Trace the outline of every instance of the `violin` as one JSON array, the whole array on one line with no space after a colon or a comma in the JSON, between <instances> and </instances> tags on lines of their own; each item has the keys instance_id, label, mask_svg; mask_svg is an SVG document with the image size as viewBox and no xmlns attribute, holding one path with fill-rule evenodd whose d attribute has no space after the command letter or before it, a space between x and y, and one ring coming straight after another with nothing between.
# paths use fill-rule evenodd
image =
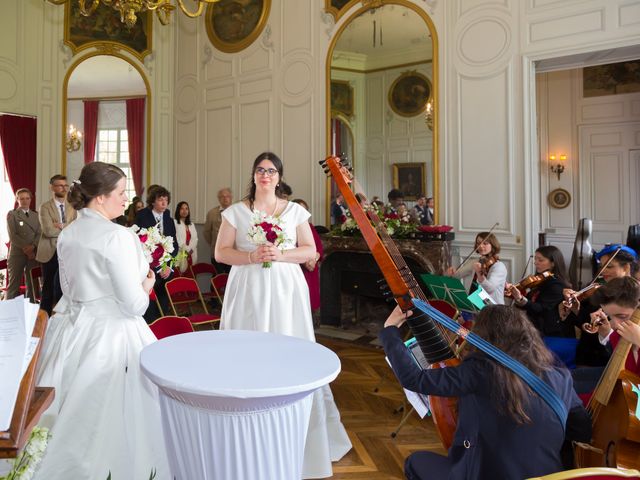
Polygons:
<instances>
[{"instance_id":1,"label":"violin","mask_svg":"<svg viewBox=\"0 0 640 480\"><path fill-rule=\"evenodd\" d=\"M590 322L582 324L582 329L588 333L593 334L597 333L600 326L601 326L605 323L603 319L595 319Z\"/></svg>"},{"instance_id":2,"label":"violin","mask_svg":"<svg viewBox=\"0 0 640 480\"><path fill-rule=\"evenodd\" d=\"M545 271L540 273L530 275L524 278L519 282L512 286L523 292L523 295L527 291L538 287L550 279L555 277L554 273L549 271ZM511 292L507 292L504 296L511 296Z\"/></svg>"},{"instance_id":3,"label":"violin","mask_svg":"<svg viewBox=\"0 0 640 480\"><path fill-rule=\"evenodd\" d=\"M479 262L481 265L481 271L482 275L486 277L491 267L498 261L498 257L494 256L484 256L480 257Z\"/></svg>"},{"instance_id":4,"label":"violin","mask_svg":"<svg viewBox=\"0 0 640 480\"><path fill-rule=\"evenodd\" d=\"M570 297L563 301L563 303L567 308L571 308L574 302L577 301L581 302L591 297L601 286L601 284L593 283L584 288L583 289L573 293Z\"/></svg>"}]
</instances>

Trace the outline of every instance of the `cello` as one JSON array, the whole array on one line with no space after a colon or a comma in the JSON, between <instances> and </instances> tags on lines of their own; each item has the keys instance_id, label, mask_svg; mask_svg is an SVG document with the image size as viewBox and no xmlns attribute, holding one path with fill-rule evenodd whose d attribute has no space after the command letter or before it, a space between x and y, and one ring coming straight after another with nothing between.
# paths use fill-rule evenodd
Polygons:
<instances>
[{"instance_id":1,"label":"cello","mask_svg":"<svg viewBox=\"0 0 640 480\"><path fill-rule=\"evenodd\" d=\"M395 244L391 239L376 213L370 210L368 214L356 197L350 186L354 179L341 157L331 156L320 162L328 175L332 176L363 236L390 289L391 293L403 311L413 309L412 298L417 298L428 302L419 285ZM421 350L432 368L443 368L458 365L459 361L453 349L454 342L440 325L424 314L416 312L407 319L407 323ZM429 396L431 413L441 442L447 450L451 445L457 424L457 402L455 398Z\"/></svg>"},{"instance_id":2,"label":"cello","mask_svg":"<svg viewBox=\"0 0 640 480\"><path fill-rule=\"evenodd\" d=\"M575 443L575 459L578 467L606 467L636 469L640 468L640 420L637 415L638 412L640 377L624 369L625 362L633 344L621 337L614 351L587 406L593 424L591 444ZM640 325L640 308L636 310L629 321Z\"/></svg>"}]
</instances>

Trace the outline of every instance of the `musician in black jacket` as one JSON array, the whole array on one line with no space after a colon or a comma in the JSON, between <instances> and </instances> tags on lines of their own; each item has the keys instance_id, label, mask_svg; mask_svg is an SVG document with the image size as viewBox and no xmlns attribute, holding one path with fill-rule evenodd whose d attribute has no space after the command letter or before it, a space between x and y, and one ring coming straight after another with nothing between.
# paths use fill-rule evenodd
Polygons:
<instances>
[{"instance_id":1,"label":"musician in black jacket","mask_svg":"<svg viewBox=\"0 0 640 480\"><path fill-rule=\"evenodd\" d=\"M565 437L565 429L551 407L536 394L531 392L520 377L473 347L466 347L461 365L455 367L425 370L419 367L404 344L399 329L406 317L397 307L388 318L380 335L386 353L394 371L404 388L423 394L458 397L458 420L453 442L447 457L426 451L412 453L405 462L405 474L408 480L442 479L466 480L479 479L520 479L549 474L563 469L560 453ZM523 313L512 307L496 305L485 307L477 316L473 332L523 364L549 384L564 403L569 414L566 424L566 440L590 441L591 422L587 413L574 391L570 374L565 368L554 365L552 354L547 350L539 334Z\"/></svg>"}]
</instances>

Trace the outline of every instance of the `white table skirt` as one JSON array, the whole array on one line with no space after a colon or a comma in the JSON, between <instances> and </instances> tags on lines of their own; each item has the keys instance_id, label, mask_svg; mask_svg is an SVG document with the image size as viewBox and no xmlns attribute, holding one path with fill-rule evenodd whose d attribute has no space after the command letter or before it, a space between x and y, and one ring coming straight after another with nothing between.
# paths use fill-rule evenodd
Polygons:
<instances>
[{"instance_id":1,"label":"white table skirt","mask_svg":"<svg viewBox=\"0 0 640 480\"><path fill-rule=\"evenodd\" d=\"M297 480L301 478L303 456L314 391L333 380L341 370L337 355L324 347L306 340L261 332L233 331L212 331L186 334L166 338L145 348L141 355L142 370L159 388L164 433L170 466L177 480Z\"/></svg>"}]
</instances>

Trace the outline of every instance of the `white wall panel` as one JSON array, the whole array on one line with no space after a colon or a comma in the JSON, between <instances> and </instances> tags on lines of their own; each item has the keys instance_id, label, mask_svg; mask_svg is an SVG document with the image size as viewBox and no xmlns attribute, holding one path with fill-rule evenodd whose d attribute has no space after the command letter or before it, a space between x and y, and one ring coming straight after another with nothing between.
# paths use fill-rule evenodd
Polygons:
<instances>
[{"instance_id":1,"label":"white wall panel","mask_svg":"<svg viewBox=\"0 0 640 480\"><path fill-rule=\"evenodd\" d=\"M293 198L302 198L308 202L312 192L312 177L309 173L310 164L317 163L318 159L314 158L312 127L313 123L311 102L309 101L303 104L294 106L282 105L281 114L283 128L281 141L282 147L282 158L285 168L284 180L293 188Z\"/></svg>"},{"instance_id":2,"label":"white wall panel","mask_svg":"<svg viewBox=\"0 0 640 480\"><path fill-rule=\"evenodd\" d=\"M241 104L239 108L239 117L240 125L238 137L240 149L239 154L241 168L240 175L243 180L246 176L247 182L250 177L252 164L256 156L267 149L281 155L281 151L273 144L271 127L272 123L271 113L271 102L268 100L260 100L253 102Z\"/></svg>"},{"instance_id":3,"label":"white wall panel","mask_svg":"<svg viewBox=\"0 0 640 480\"><path fill-rule=\"evenodd\" d=\"M537 21L532 21L529 26L529 41L533 43L581 34L596 32L604 30L605 22L604 8L581 13L562 16L556 16Z\"/></svg>"},{"instance_id":4,"label":"white wall panel","mask_svg":"<svg viewBox=\"0 0 640 480\"><path fill-rule=\"evenodd\" d=\"M203 137L204 145L203 155L206 167L203 173L206 180L206 187L204 193L205 207L202 211L204 215L199 217L202 222L207 211L217 204L217 191L222 188L227 187L234 189L234 198L238 199L243 196L243 191L238 191L238 186L249 179L239 178L239 166L235 171L233 166L234 152L234 128L235 122L232 106L225 106L220 108L214 108L207 110L204 116L203 129L206 133ZM238 178L236 182L231 181Z\"/></svg>"},{"instance_id":5,"label":"white wall panel","mask_svg":"<svg viewBox=\"0 0 640 480\"><path fill-rule=\"evenodd\" d=\"M619 5L618 12L618 25L621 27L628 27L637 26L640 22L640 3L631 3L627 4Z\"/></svg>"}]
</instances>

